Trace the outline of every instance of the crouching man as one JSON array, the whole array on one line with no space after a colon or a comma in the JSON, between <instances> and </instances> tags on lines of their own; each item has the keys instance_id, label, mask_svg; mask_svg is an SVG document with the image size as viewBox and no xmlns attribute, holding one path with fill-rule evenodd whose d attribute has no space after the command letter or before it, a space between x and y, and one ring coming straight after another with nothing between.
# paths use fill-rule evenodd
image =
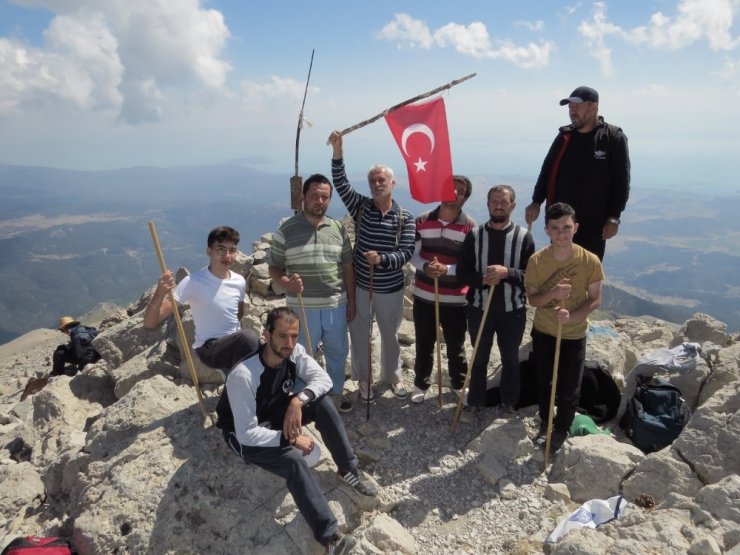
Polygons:
<instances>
[{"instance_id":1,"label":"crouching man","mask_svg":"<svg viewBox=\"0 0 740 555\"><path fill-rule=\"evenodd\" d=\"M300 324L297 315L288 307L278 307L268 313L264 334L265 344L261 345L255 355L236 365L228 375L224 392L218 404L219 425L230 448L245 460L283 478L298 508L310 527L316 540L326 547L328 553L348 553L357 541L350 535L342 535L338 530L337 521L304 458L314 450L314 439L303 432L301 427L313 421L338 468L338 476L359 494L368 497L377 496L377 489L374 484L362 478L358 469L358 460L350 445L341 418L329 394L333 386L329 376L298 342ZM297 377L307 385L299 394L291 394Z\"/></svg>"}]
</instances>

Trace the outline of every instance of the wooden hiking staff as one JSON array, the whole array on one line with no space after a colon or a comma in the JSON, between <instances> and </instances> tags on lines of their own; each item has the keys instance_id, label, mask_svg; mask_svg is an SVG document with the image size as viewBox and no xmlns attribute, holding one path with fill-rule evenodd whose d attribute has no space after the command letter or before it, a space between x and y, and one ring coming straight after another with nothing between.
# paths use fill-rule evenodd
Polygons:
<instances>
[{"instance_id":1,"label":"wooden hiking staff","mask_svg":"<svg viewBox=\"0 0 740 555\"><path fill-rule=\"evenodd\" d=\"M460 396L450 429L451 433L455 433L461 413L466 390L468 387L480 340L482 335L493 296L495 286L491 286L484 306L484 309L482 318L478 333L476 337L471 358L468 367L462 389L462 393Z\"/></svg>"},{"instance_id":2,"label":"wooden hiking staff","mask_svg":"<svg viewBox=\"0 0 740 555\"><path fill-rule=\"evenodd\" d=\"M436 276L434 279L435 305L435 320L436 342L437 375L438 393L438 407L442 409L442 381L441 358L440 329L439 291L438 280Z\"/></svg>"},{"instance_id":3,"label":"wooden hiking staff","mask_svg":"<svg viewBox=\"0 0 740 555\"><path fill-rule=\"evenodd\" d=\"M209 419L209 415L204 404L202 393L191 353L190 345L187 339L182 321L174 295L173 290L169 290L168 294L170 302L173 308L173 313L177 327L181 345L184 352L186 361L190 371L192 381L196 391L199 406L205 420ZM167 270L160 244L158 238L154 222L150 221L148 225L159 263L161 272L163 275ZM213 417L210 418L213 422Z\"/></svg>"},{"instance_id":4,"label":"wooden hiking staff","mask_svg":"<svg viewBox=\"0 0 740 555\"><path fill-rule=\"evenodd\" d=\"M368 368L368 374L367 378L368 390L366 393L366 421L369 421L370 413L370 407L373 375L372 370L372 342L373 320L373 304L372 306L373 293L374 265L369 263L369 324L368 347L368 354L367 358Z\"/></svg>"},{"instance_id":5,"label":"wooden hiking staff","mask_svg":"<svg viewBox=\"0 0 740 555\"><path fill-rule=\"evenodd\" d=\"M554 414L554 407L556 396L558 373L560 352L562 333L562 324L558 321L556 340L556 345L553 366L553 372L549 407L547 428L544 458L544 466L546 470L549 463L550 448L551 442L552 429Z\"/></svg>"},{"instance_id":6,"label":"wooden hiking staff","mask_svg":"<svg viewBox=\"0 0 740 555\"><path fill-rule=\"evenodd\" d=\"M311 73L314 55L315 50L312 50L311 58L301 108L299 115L296 134L295 151L295 170L294 175L290 179L291 209L297 212L302 209L302 178L299 174L299 150L300 136L304 121L304 110Z\"/></svg>"},{"instance_id":7,"label":"wooden hiking staff","mask_svg":"<svg viewBox=\"0 0 740 555\"><path fill-rule=\"evenodd\" d=\"M427 92L418 95L412 98L399 103L391 107L368 119L362 121L339 132L343 136L359 129L367 125L376 121L382 117L393 111L422 99L427 98L433 95L448 89L474 77L478 74L474 73L452 81Z\"/></svg>"},{"instance_id":8,"label":"wooden hiking staff","mask_svg":"<svg viewBox=\"0 0 740 555\"><path fill-rule=\"evenodd\" d=\"M308 325L302 294L298 292L297 296L299 303L303 325L304 335L307 345L307 351L310 357L314 359L313 349L309 330Z\"/></svg>"}]
</instances>

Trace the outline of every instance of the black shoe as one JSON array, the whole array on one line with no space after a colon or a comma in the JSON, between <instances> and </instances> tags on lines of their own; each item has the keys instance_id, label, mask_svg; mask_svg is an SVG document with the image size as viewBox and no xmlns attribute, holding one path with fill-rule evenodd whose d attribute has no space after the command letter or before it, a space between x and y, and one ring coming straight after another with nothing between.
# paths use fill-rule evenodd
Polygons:
<instances>
[{"instance_id":1,"label":"black shoe","mask_svg":"<svg viewBox=\"0 0 740 555\"><path fill-rule=\"evenodd\" d=\"M330 555L345 555L350 553L355 546L357 542L353 536L349 535L344 535L338 532L333 537L326 546L326 553Z\"/></svg>"},{"instance_id":2,"label":"black shoe","mask_svg":"<svg viewBox=\"0 0 740 555\"><path fill-rule=\"evenodd\" d=\"M568 436L568 431L563 431L553 430L551 438L550 446L550 450L551 454L556 453L561 448Z\"/></svg>"},{"instance_id":3,"label":"black shoe","mask_svg":"<svg viewBox=\"0 0 740 555\"><path fill-rule=\"evenodd\" d=\"M502 416L507 417L513 416L517 414L517 412L514 406L506 403L501 403L500 406L500 412Z\"/></svg>"},{"instance_id":4,"label":"black shoe","mask_svg":"<svg viewBox=\"0 0 740 555\"><path fill-rule=\"evenodd\" d=\"M378 493L377 488L368 480L363 480L360 476L359 472L356 468L343 474L339 471L338 474L344 482L353 488L357 492L366 497L376 497Z\"/></svg>"},{"instance_id":5,"label":"black shoe","mask_svg":"<svg viewBox=\"0 0 740 555\"><path fill-rule=\"evenodd\" d=\"M338 403L338 410L343 413L351 412L353 406L350 400L346 396L341 396Z\"/></svg>"}]
</instances>

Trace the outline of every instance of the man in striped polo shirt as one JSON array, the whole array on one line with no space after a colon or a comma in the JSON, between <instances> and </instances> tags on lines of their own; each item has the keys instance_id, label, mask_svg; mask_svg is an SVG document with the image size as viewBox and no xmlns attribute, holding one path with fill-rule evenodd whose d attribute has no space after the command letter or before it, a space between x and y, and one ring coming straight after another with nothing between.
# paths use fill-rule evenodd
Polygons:
<instances>
[{"instance_id":1,"label":"man in striped polo shirt","mask_svg":"<svg viewBox=\"0 0 740 555\"><path fill-rule=\"evenodd\" d=\"M467 233L475 227L476 222L461 209L472 193L472 185L468 177L456 175L454 179L456 200L443 202L434 210L421 214L416 220L416 245L412 263L416 268L413 311L416 346L414 390L411 399L413 403L422 403L429 387L433 364L433 354L437 336L436 324L434 279L438 280L439 304L439 319L446 343L450 384L454 391L461 391L467 369L464 350L465 335L467 328L465 311L467 286L458 281L456 269L463 242Z\"/></svg>"},{"instance_id":2,"label":"man in striped polo shirt","mask_svg":"<svg viewBox=\"0 0 740 555\"><path fill-rule=\"evenodd\" d=\"M488 297L493 287L493 296L472 369L467 404L475 409L486 405L487 368L494 335L496 335L502 363L500 390L502 407L506 413L513 413L519 400L520 388L518 350L522 340L526 322L525 290L523 285L524 275L528 260L534 251L534 242L530 232L509 220L516 205L514 189L507 185L496 185L489 190L488 197L489 221L470 232L465 239L457 270L460 281L470 286L467 296L468 302L468 324L471 341L475 341L481 327L483 312Z\"/></svg>"},{"instance_id":3,"label":"man in striped polo shirt","mask_svg":"<svg viewBox=\"0 0 740 555\"><path fill-rule=\"evenodd\" d=\"M364 196L353 189L346 176L343 159L343 142L340 131L334 131L328 139L333 148L332 165L332 180L336 190L355 222L355 243L354 256L356 283L356 317L350 324L350 334L352 349L352 377L359 381L361 400L373 399L372 385L368 380L368 360L369 334L373 315L377 321L381 339L381 379L388 384L396 397L403 399L408 393L401 383L400 352L398 333L403 314L404 265L410 260L414 249L415 224L413 215L392 200L392 191L395 184L392 170L385 166L373 166L368 174L371 197ZM370 277L370 265L374 267L372 283ZM370 292L372 292L372 307L370 307Z\"/></svg>"},{"instance_id":4,"label":"man in striped polo shirt","mask_svg":"<svg viewBox=\"0 0 740 555\"><path fill-rule=\"evenodd\" d=\"M355 317L355 293L351 243L344 224L325 215L332 197L332 187L327 177L320 174L314 174L307 178L303 185L303 210L283 223L273 236L268 263L271 277L286 289L286 305L299 313L298 294L302 297L307 322L300 329L300 342L311 353L316 353L319 343L323 344L327 371L333 382L332 392L336 400L340 411L347 412L352 408L351 402L342 395L345 379L345 364L349 348L346 323ZM307 326L312 345L308 346L304 332Z\"/></svg>"}]
</instances>

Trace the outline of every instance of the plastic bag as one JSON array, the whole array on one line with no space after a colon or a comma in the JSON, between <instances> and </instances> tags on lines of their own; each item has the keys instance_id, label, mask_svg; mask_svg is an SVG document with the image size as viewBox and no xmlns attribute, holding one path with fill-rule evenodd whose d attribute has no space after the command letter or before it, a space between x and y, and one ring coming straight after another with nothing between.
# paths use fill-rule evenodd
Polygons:
<instances>
[{"instance_id":1,"label":"plastic bag","mask_svg":"<svg viewBox=\"0 0 740 555\"><path fill-rule=\"evenodd\" d=\"M629 510L630 505L620 494L605 500L597 499L587 501L576 510L568 516L562 519L546 539L546 543L555 543L572 530L583 527L596 528L624 515L625 511Z\"/></svg>"}]
</instances>

